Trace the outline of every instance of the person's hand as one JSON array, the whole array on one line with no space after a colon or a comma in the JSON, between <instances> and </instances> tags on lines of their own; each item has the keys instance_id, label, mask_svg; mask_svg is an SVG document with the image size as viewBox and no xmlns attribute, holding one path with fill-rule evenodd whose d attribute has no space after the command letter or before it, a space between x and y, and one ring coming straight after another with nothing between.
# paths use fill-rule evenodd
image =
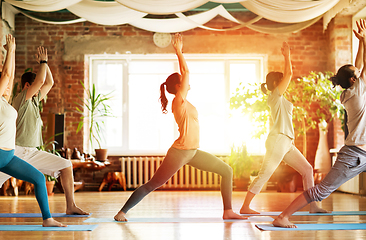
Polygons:
<instances>
[{"instance_id":1,"label":"person's hand","mask_svg":"<svg viewBox=\"0 0 366 240\"><path fill-rule=\"evenodd\" d=\"M15 51L16 46L15 42L15 38L10 34L9 34L7 35L6 36L6 44L4 45L3 46L6 51Z\"/></svg>"},{"instance_id":2,"label":"person's hand","mask_svg":"<svg viewBox=\"0 0 366 240\"><path fill-rule=\"evenodd\" d=\"M47 49L41 46L40 46L37 48L38 54L36 54L36 58L38 63L40 63L40 61L48 61Z\"/></svg>"},{"instance_id":3,"label":"person's hand","mask_svg":"<svg viewBox=\"0 0 366 240\"><path fill-rule=\"evenodd\" d=\"M180 33L176 33L174 36L174 37L172 41L172 45L176 51L178 51L182 52L183 44L182 35Z\"/></svg>"},{"instance_id":4,"label":"person's hand","mask_svg":"<svg viewBox=\"0 0 366 240\"><path fill-rule=\"evenodd\" d=\"M366 36L366 23L364 19L361 19L357 22L356 23L358 29L356 30L358 31L354 30L353 31L356 37L360 40L364 39Z\"/></svg>"},{"instance_id":5,"label":"person's hand","mask_svg":"<svg viewBox=\"0 0 366 240\"><path fill-rule=\"evenodd\" d=\"M288 43L287 42L283 42L281 49L281 51L283 55L283 56L287 57L285 56L290 56L290 47Z\"/></svg>"}]
</instances>

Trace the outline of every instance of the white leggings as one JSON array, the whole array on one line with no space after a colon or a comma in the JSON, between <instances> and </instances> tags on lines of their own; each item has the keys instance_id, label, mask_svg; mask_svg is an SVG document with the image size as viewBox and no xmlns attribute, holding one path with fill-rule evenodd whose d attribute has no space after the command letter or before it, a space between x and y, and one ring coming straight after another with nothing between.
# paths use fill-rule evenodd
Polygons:
<instances>
[{"instance_id":1,"label":"white leggings","mask_svg":"<svg viewBox=\"0 0 366 240\"><path fill-rule=\"evenodd\" d=\"M301 174L303 181L303 185L305 190L306 190L314 186L313 173L313 169L309 162L305 158L301 153L294 145L292 139L285 135L281 134L275 134L273 135L269 135L266 141L266 153L263 160L261 168L258 175L254 180L250 186L248 190L254 194L258 194L264 185L269 179L272 175L282 160Z\"/></svg>"}]
</instances>

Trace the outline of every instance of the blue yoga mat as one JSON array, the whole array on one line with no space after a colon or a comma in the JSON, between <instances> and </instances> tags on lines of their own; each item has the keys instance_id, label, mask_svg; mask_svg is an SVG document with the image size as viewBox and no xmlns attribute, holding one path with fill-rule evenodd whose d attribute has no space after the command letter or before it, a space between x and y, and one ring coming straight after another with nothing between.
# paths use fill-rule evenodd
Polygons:
<instances>
[{"instance_id":1,"label":"blue yoga mat","mask_svg":"<svg viewBox=\"0 0 366 240\"><path fill-rule=\"evenodd\" d=\"M235 222L272 222L274 219L270 217L259 217L255 216L257 217L251 217L245 220L234 219L224 220L221 218L128 218L128 222L120 222L116 221L112 218L90 218L85 220L84 222L87 223L113 223L111 222L118 223L214 223Z\"/></svg>"},{"instance_id":2,"label":"blue yoga mat","mask_svg":"<svg viewBox=\"0 0 366 240\"><path fill-rule=\"evenodd\" d=\"M366 223L332 223L330 224L296 224L297 228L285 228L275 227L271 224L259 224L255 225L257 228L263 231L303 231L310 230L314 231L323 230L365 230L366 228Z\"/></svg>"},{"instance_id":3,"label":"blue yoga mat","mask_svg":"<svg viewBox=\"0 0 366 240\"><path fill-rule=\"evenodd\" d=\"M335 211L328 213L310 213L306 211L298 211L293 214L293 216L324 216L343 215L366 215L366 211ZM243 216L277 216L281 214L281 212L262 212L259 214L240 214Z\"/></svg>"},{"instance_id":4,"label":"blue yoga mat","mask_svg":"<svg viewBox=\"0 0 366 240\"><path fill-rule=\"evenodd\" d=\"M66 227L43 227L40 225L0 225L0 231L92 231L99 225L69 225Z\"/></svg>"},{"instance_id":5,"label":"blue yoga mat","mask_svg":"<svg viewBox=\"0 0 366 240\"><path fill-rule=\"evenodd\" d=\"M0 213L0 218L35 218L42 217L41 213ZM68 215L64 213L51 213L51 216L54 217L90 217L91 215L92 214L86 215Z\"/></svg>"}]
</instances>

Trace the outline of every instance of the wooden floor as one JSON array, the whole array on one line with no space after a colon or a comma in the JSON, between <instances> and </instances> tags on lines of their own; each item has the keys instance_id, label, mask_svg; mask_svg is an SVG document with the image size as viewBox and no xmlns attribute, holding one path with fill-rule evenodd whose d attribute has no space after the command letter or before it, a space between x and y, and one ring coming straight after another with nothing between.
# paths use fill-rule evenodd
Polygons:
<instances>
[{"instance_id":1,"label":"wooden floor","mask_svg":"<svg viewBox=\"0 0 366 240\"><path fill-rule=\"evenodd\" d=\"M366 231L357 230L339 231L289 231L263 232L257 229L254 222L244 221L231 223L218 222L214 223L199 223L195 222L181 223L88 223L99 225L94 231L88 232L23 232L19 231L11 232L0 232L0 240L27 239L96 239L119 239L138 240L143 239L154 240L170 239L175 240L186 239L191 240L200 239L226 239L230 240L239 239L277 239L281 240L288 239L343 239L366 239ZM222 205L220 193L216 191L155 191L128 213L128 217L133 218L217 218L222 216ZM91 212L93 218L112 218L132 192L123 192L113 191L111 192L79 192L75 193L77 204L84 209ZM322 207L334 211L366 211L366 197L336 192L322 202ZM253 208L260 211L282 211L299 193L278 193L274 191L269 191L259 194L253 201ZM34 196L20 196L18 197L0 197L0 213L17 212L40 212ZM296 223L366 223L366 216L295 216L291 220ZM0 218L0 225L27 225L41 224L41 218ZM51 212L64 212L65 204L63 194L56 194L49 198ZM246 192L233 192L233 208L237 213L240 208ZM86 218L56 218L62 222L70 225L81 224L88 224L83 222Z\"/></svg>"}]
</instances>

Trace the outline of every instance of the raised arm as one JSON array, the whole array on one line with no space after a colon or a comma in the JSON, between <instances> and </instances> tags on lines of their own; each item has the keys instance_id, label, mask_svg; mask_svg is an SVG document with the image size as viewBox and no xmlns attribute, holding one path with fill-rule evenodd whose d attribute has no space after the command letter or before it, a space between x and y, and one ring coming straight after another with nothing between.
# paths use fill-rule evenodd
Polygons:
<instances>
[{"instance_id":1,"label":"raised arm","mask_svg":"<svg viewBox=\"0 0 366 240\"><path fill-rule=\"evenodd\" d=\"M181 34L177 33L176 33L172 42L172 44L175 50L176 54L178 58L179 65L181 77L181 83L180 92L183 98L185 99L187 95L189 88L189 72L188 67L182 52L183 44L183 42Z\"/></svg>"},{"instance_id":2,"label":"raised arm","mask_svg":"<svg viewBox=\"0 0 366 240\"><path fill-rule=\"evenodd\" d=\"M7 51L4 63L0 80L0 96L4 96L5 97L7 101L9 101L11 93L11 88L13 84L14 77L15 61L15 50L16 46L15 43L15 39L12 35L8 34L6 37L6 43L4 47Z\"/></svg>"},{"instance_id":3,"label":"raised arm","mask_svg":"<svg viewBox=\"0 0 366 240\"><path fill-rule=\"evenodd\" d=\"M44 85L47 73L47 63L41 63L41 62L45 61L47 62L48 58L47 54L47 50L40 46L37 50L38 50L38 54L36 55L37 59L37 62L40 63L40 68L39 69L36 75L36 77L34 81L28 89L27 92L26 96L26 100L31 99L41 88Z\"/></svg>"},{"instance_id":4,"label":"raised arm","mask_svg":"<svg viewBox=\"0 0 366 240\"><path fill-rule=\"evenodd\" d=\"M45 81L40 90L41 94L41 100L46 96L53 86L54 82L53 78L52 73L48 65L48 63L46 67L47 74L46 72L46 77Z\"/></svg>"},{"instance_id":5,"label":"raised arm","mask_svg":"<svg viewBox=\"0 0 366 240\"><path fill-rule=\"evenodd\" d=\"M364 65L363 62L364 46L361 35L354 34L358 38L359 42L358 50L356 56L355 63L355 67L359 69L361 71ZM361 26L358 21L357 23L356 21L357 29L358 27L357 33L360 33L361 31Z\"/></svg>"},{"instance_id":6,"label":"raised arm","mask_svg":"<svg viewBox=\"0 0 366 240\"><path fill-rule=\"evenodd\" d=\"M366 24L365 20L361 19L360 18L359 22L356 22L358 29L358 31L354 30L353 31L355 35L360 41L359 45L364 45L362 46L362 50L366 49L365 48L366 42ZM359 69L361 72L360 76L366 84L366 71L365 67L366 63L366 51L361 51L363 52L362 53L358 52L356 56L356 62L358 56L361 60L361 55L362 57L362 65L359 63L358 63L362 68L363 69L359 68ZM360 52L360 48L359 46L359 50ZM361 61L359 60L359 61L360 63Z\"/></svg>"},{"instance_id":7,"label":"raised arm","mask_svg":"<svg viewBox=\"0 0 366 240\"><path fill-rule=\"evenodd\" d=\"M283 44L281 50L284 57L285 63L284 75L282 80L281 81L278 85L278 89L280 94L283 95L287 88L291 80L293 74L292 69L291 59L290 54L290 48L287 42L283 42Z\"/></svg>"}]
</instances>

